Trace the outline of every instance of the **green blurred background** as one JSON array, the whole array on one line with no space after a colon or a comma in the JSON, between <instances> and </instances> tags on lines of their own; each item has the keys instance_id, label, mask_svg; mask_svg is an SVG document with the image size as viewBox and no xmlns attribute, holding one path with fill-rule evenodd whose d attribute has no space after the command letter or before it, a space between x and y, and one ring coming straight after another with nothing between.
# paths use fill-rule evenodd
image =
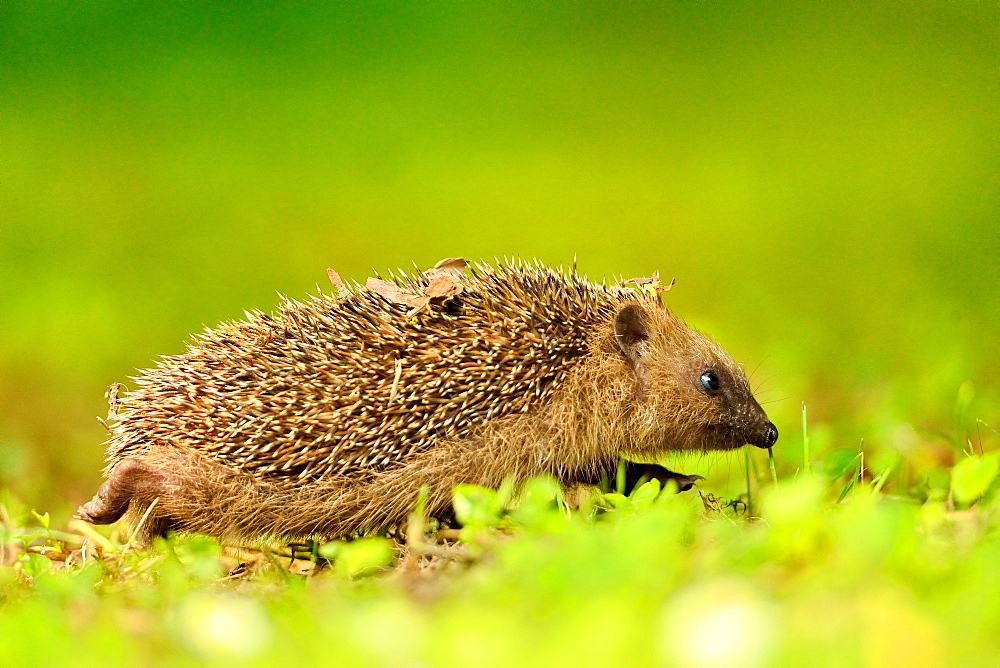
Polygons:
<instances>
[{"instance_id":1,"label":"green blurred background","mask_svg":"<svg viewBox=\"0 0 1000 668\"><path fill-rule=\"evenodd\" d=\"M430 265L442 257L515 255L579 267L593 277L661 273L678 281L667 302L680 314L718 339L747 367L783 435L776 452L789 467L798 455L800 405L808 403L815 449L856 446L905 453L943 441L962 442L965 414L998 425L999 320L998 17L996 2L824 3L367 3L5 2L2 7L2 179L0 225L0 483L40 509L64 514L92 493L100 479L106 386L180 349L189 334L253 308L273 309L277 292L299 298L326 284L326 266L361 281L374 269ZM722 467L735 476L742 458L728 458Z\"/></svg>"}]
</instances>

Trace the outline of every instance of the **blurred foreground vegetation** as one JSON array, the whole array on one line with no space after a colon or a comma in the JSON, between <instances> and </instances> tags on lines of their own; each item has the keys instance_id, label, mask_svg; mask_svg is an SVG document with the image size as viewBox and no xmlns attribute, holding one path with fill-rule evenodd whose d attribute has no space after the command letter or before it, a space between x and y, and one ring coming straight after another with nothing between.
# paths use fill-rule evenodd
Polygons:
<instances>
[{"instance_id":1,"label":"blurred foreground vegetation","mask_svg":"<svg viewBox=\"0 0 1000 668\"><path fill-rule=\"evenodd\" d=\"M7 662L117 662L175 665L195 661L252 665L309 662L361 665L493 666L562 664L700 666L991 666L1000 661L1000 570L1000 485L997 454L966 457L951 471L923 470L927 495L900 497L880 492L887 475L865 480L860 453L850 460L826 459L816 470L767 486L760 498L720 499L710 494L660 492L655 480L628 495L578 492L572 499L546 478L532 481L510 511L495 491L467 486L456 489L456 509L464 528L431 533L409 530L406 545L377 536L298 552L221 549L216 541L192 535L159 542L150 550L130 545L122 531L100 532L78 521L70 533L45 528L46 516L30 518L8 500L1 507L0 543L7 565L0 565L0 651Z\"/></svg>"}]
</instances>

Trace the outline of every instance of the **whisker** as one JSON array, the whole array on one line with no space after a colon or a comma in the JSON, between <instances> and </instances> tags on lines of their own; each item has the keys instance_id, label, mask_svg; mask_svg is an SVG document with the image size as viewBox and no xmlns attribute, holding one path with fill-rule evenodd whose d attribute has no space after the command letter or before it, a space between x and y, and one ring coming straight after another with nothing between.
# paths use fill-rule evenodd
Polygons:
<instances>
[{"instance_id":1,"label":"whisker","mask_svg":"<svg viewBox=\"0 0 1000 668\"><path fill-rule=\"evenodd\" d=\"M785 401L792 397L781 397L783 398L772 399L763 401L759 401L761 406L778 402Z\"/></svg>"}]
</instances>

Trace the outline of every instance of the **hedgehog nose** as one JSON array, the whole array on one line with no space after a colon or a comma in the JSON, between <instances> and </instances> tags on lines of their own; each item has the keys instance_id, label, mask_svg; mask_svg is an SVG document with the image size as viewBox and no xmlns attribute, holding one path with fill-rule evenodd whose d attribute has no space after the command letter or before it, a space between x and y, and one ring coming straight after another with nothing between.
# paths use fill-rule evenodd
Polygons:
<instances>
[{"instance_id":1,"label":"hedgehog nose","mask_svg":"<svg viewBox=\"0 0 1000 668\"><path fill-rule=\"evenodd\" d=\"M763 447L769 448L774 445L778 438L778 431L776 427L773 423L769 422L764 431L763 438Z\"/></svg>"}]
</instances>

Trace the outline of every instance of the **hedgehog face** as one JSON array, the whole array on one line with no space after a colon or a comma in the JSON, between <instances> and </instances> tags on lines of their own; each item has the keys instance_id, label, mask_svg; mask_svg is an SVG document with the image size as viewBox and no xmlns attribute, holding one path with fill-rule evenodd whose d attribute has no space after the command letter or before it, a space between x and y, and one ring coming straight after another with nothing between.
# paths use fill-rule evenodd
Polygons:
<instances>
[{"instance_id":1,"label":"hedgehog face","mask_svg":"<svg viewBox=\"0 0 1000 668\"><path fill-rule=\"evenodd\" d=\"M618 312L615 322L615 339L635 379L636 414L641 423L649 426L645 449L658 450L694 449L703 450L730 450L749 444L764 448L771 447L777 439L777 430L753 396L743 371L721 347L704 335L692 329L665 309L647 309L637 304L628 304ZM658 432L656 425L671 425Z\"/></svg>"},{"instance_id":2,"label":"hedgehog face","mask_svg":"<svg viewBox=\"0 0 1000 668\"><path fill-rule=\"evenodd\" d=\"M702 334L689 330L692 341L688 348L690 356L680 383L687 393L695 395L706 419L700 430L701 442L698 446L703 449L732 449L747 444L769 449L776 441L779 434L753 395L742 369L716 344Z\"/></svg>"}]
</instances>

